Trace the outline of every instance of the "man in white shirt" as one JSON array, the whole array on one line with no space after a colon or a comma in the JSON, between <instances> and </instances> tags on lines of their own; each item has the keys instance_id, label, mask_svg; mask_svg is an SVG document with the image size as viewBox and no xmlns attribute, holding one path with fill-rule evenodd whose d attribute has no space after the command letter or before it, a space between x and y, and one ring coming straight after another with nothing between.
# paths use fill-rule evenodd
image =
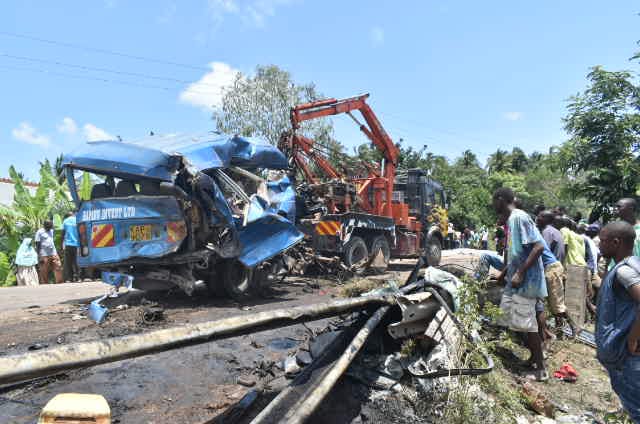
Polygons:
<instances>
[{"instance_id":1,"label":"man in white shirt","mask_svg":"<svg viewBox=\"0 0 640 424\"><path fill-rule=\"evenodd\" d=\"M41 228L36 232L34 240L36 244L36 250L38 254L40 284L47 284L48 282L50 270L53 270L56 283L62 283L62 266L55 245L53 225L52 221L46 220L43 224L43 228Z\"/></svg>"}]
</instances>

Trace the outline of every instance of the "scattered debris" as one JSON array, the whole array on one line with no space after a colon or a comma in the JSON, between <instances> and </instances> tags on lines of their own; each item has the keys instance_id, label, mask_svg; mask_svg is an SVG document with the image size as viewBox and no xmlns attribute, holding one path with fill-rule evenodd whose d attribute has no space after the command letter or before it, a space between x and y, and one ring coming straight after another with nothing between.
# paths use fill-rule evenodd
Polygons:
<instances>
[{"instance_id":1,"label":"scattered debris","mask_svg":"<svg viewBox=\"0 0 640 424\"><path fill-rule=\"evenodd\" d=\"M140 325L149 325L155 323L160 322L165 320L164 313L164 309L158 306L142 306L138 313L138 318L137 323Z\"/></svg>"},{"instance_id":2,"label":"scattered debris","mask_svg":"<svg viewBox=\"0 0 640 424\"><path fill-rule=\"evenodd\" d=\"M525 381L522 385L522 394L526 400L529 407L534 411L549 418L554 418L555 412L555 408L551 401L547 397L547 396L530 383Z\"/></svg>"},{"instance_id":3,"label":"scattered debris","mask_svg":"<svg viewBox=\"0 0 640 424\"><path fill-rule=\"evenodd\" d=\"M299 350L296 355L296 359L299 365L303 367L308 365L312 363L313 359L309 351L303 350Z\"/></svg>"},{"instance_id":4,"label":"scattered debris","mask_svg":"<svg viewBox=\"0 0 640 424\"><path fill-rule=\"evenodd\" d=\"M110 295L106 294L96 299L89 304L88 309L88 315L92 320L98 324L101 324L106 319L108 312L108 308L104 307L101 303L103 301Z\"/></svg>"},{"instance_id":5,"label":"scattered debris","mask_svg":"<svg viewBox=\"0 0 640 424\"><path fill-rule=\"evenodd\" d=\"M48 347L48 344L44 343L36 343L34 344L29 346L28 349L28 350L33 351L43 349Z\"/></svg>"},{"instance_id":6,"label":"scattered debris","mask_svg":"<svg viewBox=\"0 0 640 424\"><path fill-rule=\"evenodd\" d=\"M575 383L578 377L578 373L577 372L572 365L568 363L564 363L560 368L560 369L554 372L554 377L562 380L566 382Z\"/></svg>"},{"instance_id":7,"label":"scattered debris","mask_svg":"<svg viewBox=\"0 0 640 424\"><path fill-rule=\"evenodd\" d=\"M254 347L252 348L260 349L264 347L264 345L252 339L250 343L250 346Z\"/></svg>"},{"instance_id":8,"label":"scattered debris","mask_svg":"<svg viewBox=\"0 0 640 424\"><path fill-rule=\"evenodd\" d=\"M255 379L249 376L239 376L236 381L237 381L237 384L248 387L253 387L256 383Z\"/></svg>"},{"instance_id":9,"label":"scattered debris","mask_svg":"<svg viewBox=\"0 0 640 424\"><path fill-rule=\"evenodd\" d=\"M286 376L291 377L296 375L300 372L301 368L298 364L295 356L288 356L284 361L283 368Z\"/></svg>"}]
</instances>

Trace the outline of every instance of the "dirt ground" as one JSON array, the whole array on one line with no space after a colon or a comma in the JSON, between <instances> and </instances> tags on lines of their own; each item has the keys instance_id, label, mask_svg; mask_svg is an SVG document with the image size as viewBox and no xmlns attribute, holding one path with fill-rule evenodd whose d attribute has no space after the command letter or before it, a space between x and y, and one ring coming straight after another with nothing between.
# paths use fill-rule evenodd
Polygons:
<instances>
[{"instance_id":1,"label":"dirt ground","mask_svg":"<svg viewBox=\"0 0 640 424\"><path fill-rule=\"evenodd\" d=\"M267 386L276 391L287 383L281 372L274 371L276 364L305 344L311 336L327 326L329 319L282 328L69 372L52 377L0 389L0 423L33 423L46 402L56 394L64 392L96 393L103 394L112 408L113 423L206 423L251 390L243 380L268 382ZM37 306L39 302L0 296L0 355L11 355L37 348L117 336L267 310L328 301L340 294L343 286L331 280L291 277L275 288L273 297L240 305L227 300L208 298L204 292L190 298L180 292L162 293L133 292L120 297L112 304L109 319L99 326L84 317L83 307L96 296L94 285L84 291L79 284L78 289L65 294L59 304ZM607 412L620 408L618 401L612 392L606 375L595 359L595 349L570 341L555 342L550 352L549 369L554 370L567 360L581 373L578 382L572 384L555 380L534 384L562 409L575 414L587 411L600 418ZM359 408L367 402L367 388L346 378L330 396L340 402L326 401L327 406L341 404L344 414L332 414L332 422L376 422L373 416L367 418L369 408ZM444 252L442 264L470 270L478 256L477 251L461 250ZM396 261L386 275L374 277L380 284L389 281L403 281L410 272L413 260ZM139 314L144 306L157 306L163 309L163 319L157 322L142 323ZM516 375L517 367L504 366L497 371L515 391L518 387ZM500 352L502 364L517 364L524 354L515 347L515 354ZM7 308L7 301L27 307ZM313 421L326 423L321 412Z\"/></svg>"}]
</instances>

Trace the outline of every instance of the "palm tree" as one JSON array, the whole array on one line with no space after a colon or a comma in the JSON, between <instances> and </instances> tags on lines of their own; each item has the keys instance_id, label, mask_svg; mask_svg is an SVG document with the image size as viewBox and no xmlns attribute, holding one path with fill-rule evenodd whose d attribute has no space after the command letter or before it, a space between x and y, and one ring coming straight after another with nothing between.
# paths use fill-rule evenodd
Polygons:
<instances>
[{"instance_id":1,"label":"palm tree","mask_svg":"<svg viewBox=\"0 0 640 424\"><path fill-rule=\"evenodd\" d=\"M490 174L493 173L500 172L511 171L511 166L508 153L506 150L502 150L498 148L496 152L490 155L487 164L487 170Z\"/></svg>"},{"instance_id":2,"label":"palm tree","mask_svg":"<svg viewBox=\"0 0 640 424\"><path fill-rule=\"evenodd\" d=\"M512 150L510 157L511 157L511 168L516 172L524 172L528 169L529 162L527 157L523 150L515 146Z\"/></svg>"},{"instance_id":3,"label":"palm tree","mask_svg":"<svg viewBox=\"0 0 640 424\"><path fill-rule=\"evenodd\" d=\"M465 168L469 168L477 166L479 166L477 157L470 149L466 149L463 153L460 159L460 164Z\"/></svg>"}]
</instances>

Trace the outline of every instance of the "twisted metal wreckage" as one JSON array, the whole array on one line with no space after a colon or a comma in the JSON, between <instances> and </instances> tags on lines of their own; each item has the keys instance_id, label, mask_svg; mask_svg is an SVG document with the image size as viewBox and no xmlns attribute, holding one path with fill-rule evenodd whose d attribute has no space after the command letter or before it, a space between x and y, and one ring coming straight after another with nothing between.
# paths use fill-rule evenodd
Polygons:
<instances>
[{"instance_id":1,"label":"twisted metal wreckage","mask_svg":"<svg viewBox=\"0 0 640 424\"><path fill-rule=\"evenodd\" d=\"M78 208L77 221L80 238L79 265L84 268L93 268L112 273L104 280L112 284L121 284L123 279L143 290L178 287L189 295L193 293L198 281L205 282L212 293L224 292L235 299L242 299L258 289L262 281L286 266L285 252L302 240L303 235L295 226L295 193L284 171L289 166L286 157L276 148L261 140L211 132L198 135L155 135L127 142L107 141L90 143L63 159L71 194Z\"/></svg>"},{"instance_id":2,"label":"twisted metal wreckage","mask_svg":"<svg viewBox=\"0 0 640 424\"><path fill-rule=\"evenodd\" d=\"M356 312L354 328L330 344L277 396L254 418L253 423L302 423L312 414L346 371L376 328L391 309L397 305L403 309L403 321L389 325L387 329L393 337L402 338L422 335L438 311L443 310L474 345L479 346L479 336L466 334L453 313L457 305L455 276L451 281L431 281L419 276L419 272L426 262L421 257L403 288L393 291L386 291L324 303L268 311L196 324L187 324L179 327L152 331L145 333L80 343L19 355L0 357L0 386L72 370L223 339L275 328ZM487 364L485 369L438 369L420 374L420 378L430 378L465 375L477 375L489 372L493 369L493 361L487 353L481 350ZM255 391L239 402L245 407L257 397Z\"/></svg>"}]
</instances>

